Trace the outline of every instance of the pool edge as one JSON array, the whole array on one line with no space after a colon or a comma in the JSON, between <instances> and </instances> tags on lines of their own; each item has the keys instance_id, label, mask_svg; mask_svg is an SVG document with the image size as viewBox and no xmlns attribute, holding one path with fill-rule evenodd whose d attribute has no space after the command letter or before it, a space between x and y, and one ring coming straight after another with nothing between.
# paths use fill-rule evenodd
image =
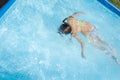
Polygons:
<instances>
[{"instance_id":1,"label":"pool edge","mask_svg":"<svg viewBox=\"0 0 120 80\"><path fill-rule=\"evenodd\" d=\"M107 0L96 0L99 2L109 9L110 10L115 13L120 17L120 10L115 6Z\"/></svg>"},{"instance_id":2,"label":"pool edge","mask_svg":"<svg viewBox=\"0 0 120 80\"><path fill-rule=\"evenodd\" d=\"M6 11L10 8L15 1L16 0L11 0L7 2L0 11L0 18L4 15Z\"/></svg>"}]
</instances>

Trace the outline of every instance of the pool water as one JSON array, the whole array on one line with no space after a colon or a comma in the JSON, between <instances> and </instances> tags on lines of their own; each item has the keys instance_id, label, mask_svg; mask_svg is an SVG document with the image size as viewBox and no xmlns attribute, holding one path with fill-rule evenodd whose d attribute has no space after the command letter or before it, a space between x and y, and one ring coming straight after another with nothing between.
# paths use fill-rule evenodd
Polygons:
<instances>
[{"instance_id":1,"label":"pool water","mask_svg":"<svg viewBox=\"0 0 120 80\"><path fill-rule=\"evenodd\" d=\"M106 8L96 0L51 0L53 1L47 0L16 0L14 4L10 8L0 19L0 80L119 80L120 76L120 65L119 65L108 55L107 55L102 51L101 51L91 44L85 37L80 34L78 35L84 40L85 46L85 52L86 60L81 57L81 48L79 43L73 37L71 42L70 40L69 40L71 36L70 35L62 37L57 33L57 31L62 22L62 20L66 17L67 17L73 13L78 11L82 11L86 13L87 14L82 14L77 17L77 19L84 20L89 22L97 27L99 35L102 39L113 46L118 52L118 57L120 61L120 50L119 52L120 44L120 17Z\"/></svg>"}]
</instances>

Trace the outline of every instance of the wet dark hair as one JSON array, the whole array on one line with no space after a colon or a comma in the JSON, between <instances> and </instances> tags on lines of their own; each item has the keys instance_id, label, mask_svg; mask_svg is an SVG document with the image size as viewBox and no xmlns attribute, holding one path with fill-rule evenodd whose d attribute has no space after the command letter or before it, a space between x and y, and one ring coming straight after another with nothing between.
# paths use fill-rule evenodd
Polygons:
<instances>
[{"instance_id":1,"label":"wet dark hair","mask_svg":"<svg viewBox=\"0 0 120 80\"><path fill-rule=\"evenodd\" d=\"M71 33L71 28L69 24L65 22L62 24L61 25L58 30L58 32L60 35L65 34L66 35ZM63 31L68 27L70 27L67 31Z\"/></svg>"}]
</instances>

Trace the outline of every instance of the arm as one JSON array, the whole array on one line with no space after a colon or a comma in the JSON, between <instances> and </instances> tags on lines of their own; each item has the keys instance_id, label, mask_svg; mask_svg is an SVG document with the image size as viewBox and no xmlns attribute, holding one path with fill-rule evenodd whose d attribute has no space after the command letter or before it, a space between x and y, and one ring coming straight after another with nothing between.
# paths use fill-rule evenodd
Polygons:
<instances>
[{"instance_id":1,"label":"arm","mask_svg":"<svg viewBox=\"0 0 120 80\"><path fill-rule=\"evenodd\" d=\"M74 37L78 40L81 45L82 49L81 53L83 58L85 58L84 53L84 43L83 42L77 34L73 34Z\"/></svg>"},{"instance_id":2,"label":"arm","mask_svg":"<svg viewBox=\"0 0 120 80\"><path fill-rule=\"evenodd\" d=\"M70 16L74 17L80 14L86 14L83 12L76 12Z\"/></svg>"}]
</instances>

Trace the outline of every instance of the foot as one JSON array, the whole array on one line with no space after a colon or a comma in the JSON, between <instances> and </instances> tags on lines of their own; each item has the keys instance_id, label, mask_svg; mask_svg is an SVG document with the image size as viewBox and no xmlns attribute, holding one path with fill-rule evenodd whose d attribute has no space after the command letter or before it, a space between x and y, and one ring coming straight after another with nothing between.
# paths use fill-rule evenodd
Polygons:
<instances>
[{"instance_id":1,"label":"foot","mask_svg":"<svg viewBox=\"0 0 120 80\"><path fill-rule=\"evenodd\" d=\"M118 59L114 56L111 57L114 59L116 63L120 65L120 63Z\"/></svg>"}]
</instances>

